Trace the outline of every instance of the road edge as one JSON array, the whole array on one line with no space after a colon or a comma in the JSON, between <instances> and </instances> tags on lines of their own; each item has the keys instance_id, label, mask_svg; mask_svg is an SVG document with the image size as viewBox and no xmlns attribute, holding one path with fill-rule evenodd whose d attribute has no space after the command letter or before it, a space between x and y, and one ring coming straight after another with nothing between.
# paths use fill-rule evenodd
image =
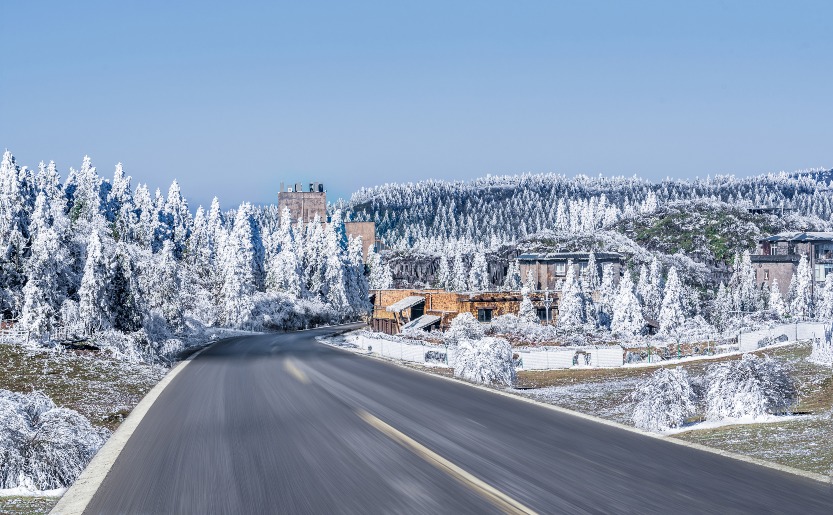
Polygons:
<instances>
[{"instance_id":1,"label":"road edge","mask_svg":"<svg viewBox=\"0 0 833 515\"><path fill-rule=\"evenodd\" d=\"M463 385L535 405L561 413L598 423L677 445L694 449L783 472L828 484L833 483L833 478L820 474L761 459L678 439L673 437L647 431L596 416L587 414L506 391L466 381L455 377L451 377L438 374L368 353L354 352L348 349L319 340L319 342L352 354L363 356L422 374Z\"/></svg>"},{"instance_id":2,"label":"road edge","mask_svg":"<svg viewBox=\"0 0 833 515\"><path fill-rule=\"evenodd\" d=\"M151 407L165 389L186 366L203 352L217 343L213 341L178 364L163 377L139 402L111 436L99 450L81 474L50 511L50 515L82 515L91 500L103 482L110 470L131 436Z\"/></svg>"}]
</instances>

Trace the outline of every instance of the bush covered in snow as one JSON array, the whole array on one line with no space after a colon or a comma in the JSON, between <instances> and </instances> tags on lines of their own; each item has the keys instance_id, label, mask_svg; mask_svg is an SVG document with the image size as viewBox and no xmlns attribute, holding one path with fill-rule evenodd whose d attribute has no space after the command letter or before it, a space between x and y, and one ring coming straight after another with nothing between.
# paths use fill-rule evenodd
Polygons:
<instances>
[{"instance_id":1,"label":"bush covered in snow","mask_svg":"<svg viewBox=\"0 0 833 515\"><path fill-rule=\"evenodd\" d=\"M492 337L485 337L477 340L459 340L454 355L454 372L455 376L474 382L493 385L512 385L515 380L515 370L512 358L512 347L506 340Z\"/></svg>"},{"instance_id":2,"label":"bush covered in snow","mask_svg":"<svg viewBox=\"0 0 833 515\"><path fill-rule=\"evenodd\" d=\"M654 372L648 380L640 385L631 395L631 400L636 402L632 416L632 420L637 427L647 430L659 432L674 428L680 427L687 418L695 414L697 406L697 397L687 373L682 367L676 368L661 368Z\"/></svg>"},{"instance_id":3,"label":"bush covered in snow","mask_svg":"<svg viewBox=\"0 0 833 515\"><path fill-rule=\"evenodd\" d=\"M808 361L823 365L829 365L833 364L833 340L829 337L814 339L811 354Z\"/></svg>"},{"instance_id":4,"label":"bush covered in snow","mask_svg":"<svg viewBox=\"0 0 833 515\"><path fill-rule=\"evenodd\" d=\"M472 339L479 339L483 337L485 333L485 327L470 313L466 312L458 315L451 321L449 328L445 334L445 338L448 343L453 344L463 340Z\"/></svg>"},{"instance_id":5,"label":"bush covered in snow","mask_svg":"<svg viewBox=\"0 0 833 515\"><path fill-rule=\"evenodd\" d=\"M526 342L533 343L551 342L559 339L558 331L556 327L551 325L543 325L538 321L537 317L532 321L513 314L504 314L493 319L486 329L486 333L490 335L503 335ZM564 336L562 331L561 337Z\"/></svg>"},{"instance_id":6,"label":"bush covered in snow","mask_svg":"<svg viewBox=\"0 0 833 515\"><path fill-rule=\"evenodd\" d=\"M0 488L26 488L32 490L45 490L67 487L74 481L109 436L107 429L93 427L87 419L73 410L58 407L44 394L36 391L29 394L22 394L0 389L0 481Z\"/></svg>"},{"instance_id":7,"label":"bush covered in snow","mask_svg":"<svg viewBox=\"0 0 833 515\"><path fill-rule=\"evenodd\" d=\"M718 420L727 418L758 417L771 413L780 414L788 411L797 398L797 390L795 384L781 363L769 357L762 358L751 354L745 354L740 360L728 361L711 365L706 373L706 418L710 420Z\"/></svg>"}]
</instances>

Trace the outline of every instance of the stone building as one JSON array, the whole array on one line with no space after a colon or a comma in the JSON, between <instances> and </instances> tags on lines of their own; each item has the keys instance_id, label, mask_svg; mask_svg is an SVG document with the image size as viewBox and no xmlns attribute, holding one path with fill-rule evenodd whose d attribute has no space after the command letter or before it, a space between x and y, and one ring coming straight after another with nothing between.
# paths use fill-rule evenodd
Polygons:
<instances>
[{"instance_id":1,"label":"stone building","mask_svg":"<svg viewBox=\"0 0 833 515\"><path fill-rule=\"evenodd\" d=\"M791 281L802 255L806 255L813 273L813 287L824 282L827 275L833 271L833 232L784 232L760 240L756 253L750 256L756 276L756 283L761 286L771 287L773 281L777 279L780 291L785 296L788 292Z\"/></svg>"},{"instance_id":2,"label":"stone building","mask_svg":"<svg viewBox=\"0 0 833 515\"><path fill-rule=\"evenodd\" d=\"M559 290L566 276L568 263L572 261L576 270L578 279L589 272L587 269L589 262L590 253L528 253L519 255L518 259L522 283L526 283L530 270L535 278L535 290L540 291L548 289L552 291ZM617 253L595 253L595 259L597 268L596 272L597 276L601 281L603 266L613 266L613 273L614 283L618 285L619 280L624 269L624 257Z\"/></svg>"},{"instance_id":3,"label":"stone building","mask_svg":"<svg viewBox=\"0 0 833 515\"><path fill-rule=\"evenodd\" d=\"M428 330L433 329L446 330L450 325L452 319L462 313L470 313L478 320L485 323L503 314L518 314L522 297L521 292L491 292L465 293L451 292L439 289L392 289L370 291L374 308L371 323L373 330L395 335L404 329L411 328ZM547 315L543 293L534 293L529 296L537 310L539 318L543 321ZM550 323L557 319L559 296L556 292L550 295L551 304L549 310Z\"/></svg>"},{"instance_id":4,"label":"stone building","mask_svg":"<svg viewBox=\"0 0 833 515\"><path fill-rule=\"evenodd\" d=\"M301 219L306 223L312 222L317 215L322 223L328 223L326 192L323 184L318 182L311 182L306 192L302 183L297 183L285 189L284 183L281 181L278 196L278 208L281 213L284 207L288 207L293 220ZM374 222L345 222L345 231L350 237L362 237L363 256L366 260L369 249L377 244Z\"/></svg>"}]
</instances>

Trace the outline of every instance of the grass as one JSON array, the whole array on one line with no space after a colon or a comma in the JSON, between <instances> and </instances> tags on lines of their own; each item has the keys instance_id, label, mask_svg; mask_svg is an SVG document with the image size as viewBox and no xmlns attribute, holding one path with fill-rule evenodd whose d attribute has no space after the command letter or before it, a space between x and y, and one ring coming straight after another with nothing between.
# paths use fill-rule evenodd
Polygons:
<instances>
[{"instance_id":1,"label":"grass","mask_svg":"<svg viewBox=\"0 0 833 515\"><path fill-rule=\"evenodd\" d=\"M57 498L51 497L27 497L11 496L9 497L0 497L0 513L11 515L24 515L44 514L50 511L57 501Z\"/></svg>"},{"instance_id":2,"label":"grass","mask_svg":"<svg viewBox=\"0 0 833 515\"><path fill-rule=\"evenodd\" d=\"M59 406L74 409L86 417L95 425L114 430L151 388L166 374L168 369L161 366L126 362L91 352L60 351L29 348L7 344L0 344L0 389L22 392L41 390ZM29 497L9 496L0 498L0 514L38 514L47 513L57 501L57 497Z\"/></svg>"}]
</instances>

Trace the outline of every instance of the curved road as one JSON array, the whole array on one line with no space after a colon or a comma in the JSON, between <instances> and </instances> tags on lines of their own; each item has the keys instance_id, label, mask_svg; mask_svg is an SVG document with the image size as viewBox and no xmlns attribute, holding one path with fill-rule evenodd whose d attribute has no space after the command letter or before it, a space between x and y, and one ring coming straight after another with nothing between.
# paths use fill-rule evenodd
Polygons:
<instances>
[{"instance_id":1,"label":"curved road","mask_svg":"<svg viewBox=\"0 0 833 515\"><path fill-rule=\"evenodd\" d=\"M611 427L322 345L313 337L333 331L325 329L295 333L234 338L219 342L193 360L164 390L134 432L84 513L178 514L315 513L665 513L831 513L833 498L829 485Z\"/></svg>"}]
</instances>

